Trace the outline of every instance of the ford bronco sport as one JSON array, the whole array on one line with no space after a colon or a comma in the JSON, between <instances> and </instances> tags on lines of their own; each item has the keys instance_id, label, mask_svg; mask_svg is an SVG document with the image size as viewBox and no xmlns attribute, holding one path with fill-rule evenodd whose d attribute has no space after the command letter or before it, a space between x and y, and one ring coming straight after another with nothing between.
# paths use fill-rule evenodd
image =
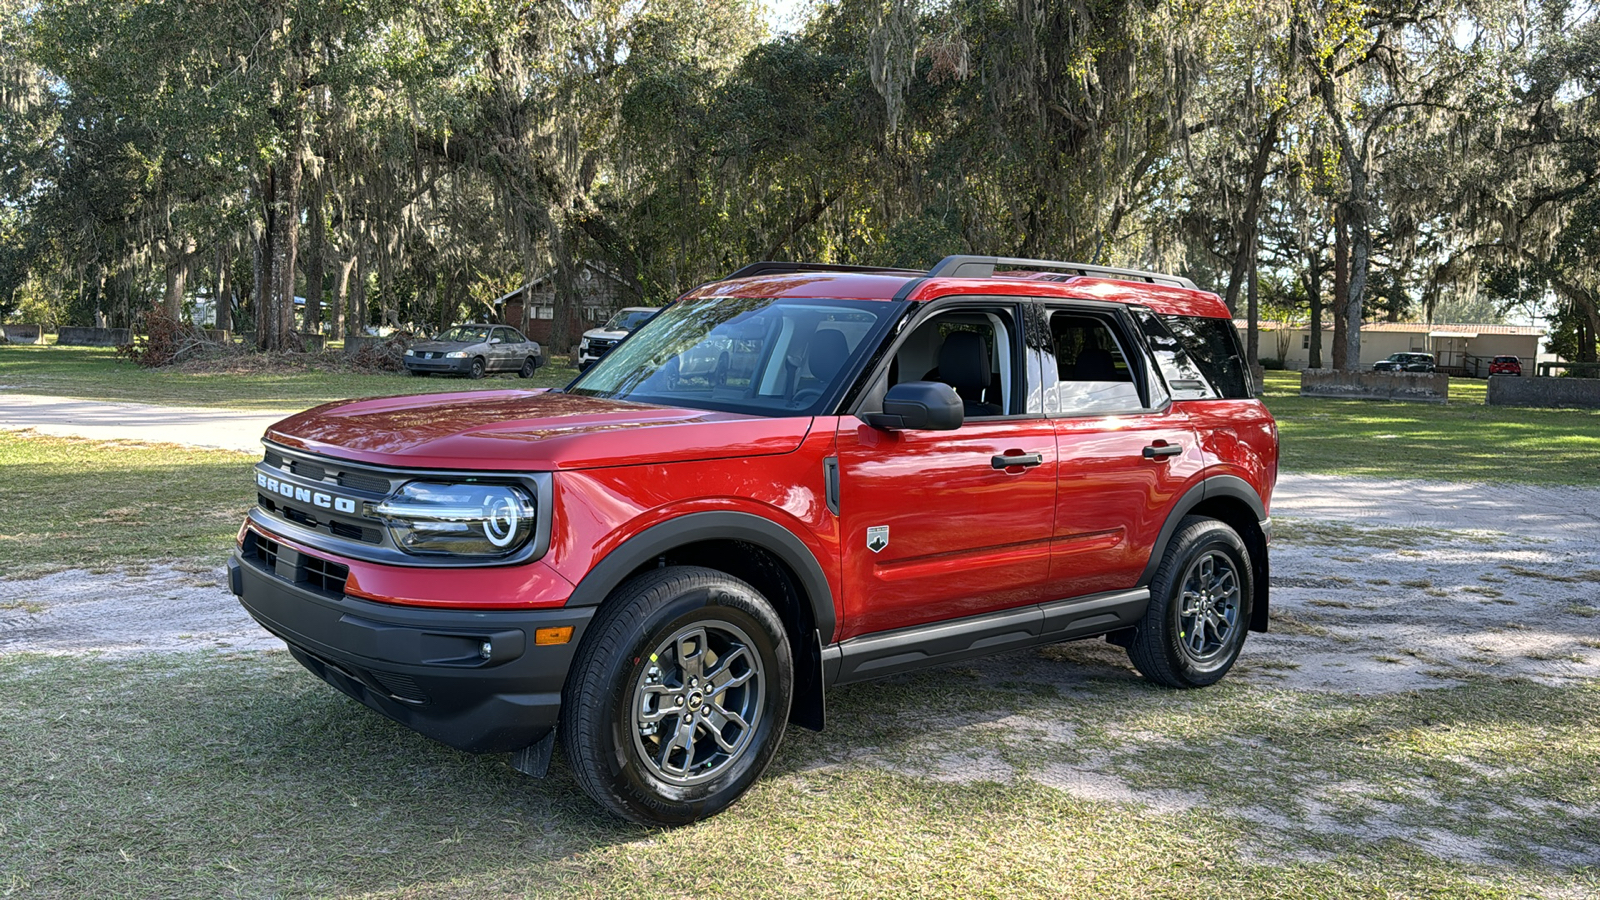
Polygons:
<instances>
[{"instance_id":1,"label":"ford bronco sport","mask_svg":"<svg viewBox=\"0 0 1600 900\"><path fill-rule=\"evenodd\" d=\"M820 730L827 688L1008 650L1099 636L1124 648L1143 676L1173 688L1213 684L1232 667L1248 631L1267 628L1269 501L1277 466L1277 426L1252 394L1229 313L1217 298L1174 276L1056 262L953 256L927 271L761 262L685 294L568 387L369 399L317 407L273 425L255 474L258 503L240 529L229 581L245 607L310 671L371 708L451 746L474 752L508 752L516 769L543 776L558 734L579 785L609 812L641 823L683 824L725 809L764 771L789 723Z\"/></svg>"}]
</instances>

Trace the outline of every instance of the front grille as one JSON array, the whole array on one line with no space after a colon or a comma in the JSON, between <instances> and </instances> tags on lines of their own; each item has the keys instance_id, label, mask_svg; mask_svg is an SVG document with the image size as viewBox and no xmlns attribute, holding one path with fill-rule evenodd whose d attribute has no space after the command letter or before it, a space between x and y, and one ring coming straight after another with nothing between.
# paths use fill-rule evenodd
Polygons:
<instances>
[{"instance_id":1,"label":"front grille","mask_svg":"<svg viewBox=\"0 0 1600 900\"><path fill-rule=\"evenodd\" d=\"M326 469L319 465L305 461L297 460L290 465L289 470L295 474L314 481L323 481L326 476Z\"/></svg>"},{"instance_id":2,"label":"front grille","mask_svg":"<svg viewBox=\"0 0 1600 900\"><path fill-rule=\"evenodd\" d=\"M611 340L591 339L589 343L589 348L591 352L602 353L609 351L614 346L616 342Z\"/></svg>"},{"instance_id":3,"label":"front grille","mask_svg":"<svg viewBox=\"0 0 1600 900\"><path fill-rule=\"evenodd\" d=\"M356 490L387 494L391 489L391 483L389 479L379 476L349 471L339 473L336 480L339 485Z\"/></svg>"},{"instance_id":4,"label":"front grille","mask_svg":"<svg viewBox=\"0 0 1600 900\"><path fill-rule=\"evenodd\" d=\"M290 549L286 550L279 542L252 531L247 531L242 552L243 558L257 560L263 569L284 580L336 597L342 597L348 577L348 566Z\"/></svg>"},{"instance_id":5,"label":"front grille","mask_svg":"<svg viewBox=\"0 0 1600 900\"><path fill-rule=\"evenodd\" d=\"M247 557L259 559L267 569L274 570L277 564L280 545L275 541L258 535L254 532L247 532L244 552Z\"/></svg>"},{"instance_id":6,"label":"front grille","mask_svg":"<svg viewBox=\"0 0 1600 900\"><path fill-rule=\"evenodd\" d=\"M317 533L370 545L382 545L385 539L384 524L368 514L367 507L383 500L391 493L395 483L384 474L336 460L323 458L310 459L269 448L258 468L258 507L280 520Z\"/></svg>"},{"instance_id":7,"label":"front grille","mask_svg":"<svg viewBox=\"0 0 1600 900\"><path fill-rule=\"evenodd\" d=\"M302 554L302 564L304 571L303 583L325 592L343 595L348 575L348 566L319 558Z\"/></svg>"}]
</instances>

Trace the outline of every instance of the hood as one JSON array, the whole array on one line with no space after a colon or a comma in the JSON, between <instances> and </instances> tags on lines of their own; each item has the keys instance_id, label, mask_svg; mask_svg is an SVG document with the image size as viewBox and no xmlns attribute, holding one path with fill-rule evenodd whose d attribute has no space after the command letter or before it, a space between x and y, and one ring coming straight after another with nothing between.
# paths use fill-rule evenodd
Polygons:
<instances>
[{"instance_id":1,"label":"hood","mask_svg":"<svg viewBox=\"0 0 1600 900\"><path fill-rule=\"evenodd\" d=\"M627 336L631 332L619 330L609 330L602 328L596 328L585 331L582 338L589 339L596 339L618 341Z\"/></svg>"},{"instance_id":2,"label":"hood","mask_svg":"<svg viewBox=\"0 0 1600 900\"><path fill-rule=\"evenodd\" d=\"M771 418L683 408L663 407L538 390L509 390L378 398L320 406L283 420L268 428L266 438L289 447L353 461L412 468L543 471L783 454L796 450L811 425L809 417Z\"/></svg>"}]
</instances>

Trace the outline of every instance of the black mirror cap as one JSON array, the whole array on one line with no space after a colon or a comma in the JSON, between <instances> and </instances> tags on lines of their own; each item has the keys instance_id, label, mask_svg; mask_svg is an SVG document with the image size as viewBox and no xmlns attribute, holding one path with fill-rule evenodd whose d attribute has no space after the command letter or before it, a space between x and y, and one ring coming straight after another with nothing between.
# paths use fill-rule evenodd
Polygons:
<instances>
[{"instance_id":1,"label":"black mirror cap","mask_svg":"<svg viewBox=\"0 0 1600 900\"><path fill-rule=\"evenodd\" d=\"M964 404L952 387L941 382L915 381L894 385L885 395L882 413L868 413L862 418L871 427L887 430L955 430L964 422Z\"/></svg>"}]
</instances>

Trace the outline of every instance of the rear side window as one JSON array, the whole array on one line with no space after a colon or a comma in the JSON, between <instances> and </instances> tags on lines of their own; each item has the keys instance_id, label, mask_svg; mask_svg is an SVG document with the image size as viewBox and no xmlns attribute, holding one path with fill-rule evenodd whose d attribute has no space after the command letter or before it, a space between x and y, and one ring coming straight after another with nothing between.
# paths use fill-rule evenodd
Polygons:
<instances>
[{"instance_id":1,"label":"rear side window","mask_svg":"<svg viewBox=\"0 0 1600 900\"><path fill-rule=\"evenodd\" d=\"M1169 315L1160 317L1148 309L1139 309L1134 311L1175 400L1247 399L1252 396L1236 331L1229 319Z\"/></svg>"}]
</instances>

